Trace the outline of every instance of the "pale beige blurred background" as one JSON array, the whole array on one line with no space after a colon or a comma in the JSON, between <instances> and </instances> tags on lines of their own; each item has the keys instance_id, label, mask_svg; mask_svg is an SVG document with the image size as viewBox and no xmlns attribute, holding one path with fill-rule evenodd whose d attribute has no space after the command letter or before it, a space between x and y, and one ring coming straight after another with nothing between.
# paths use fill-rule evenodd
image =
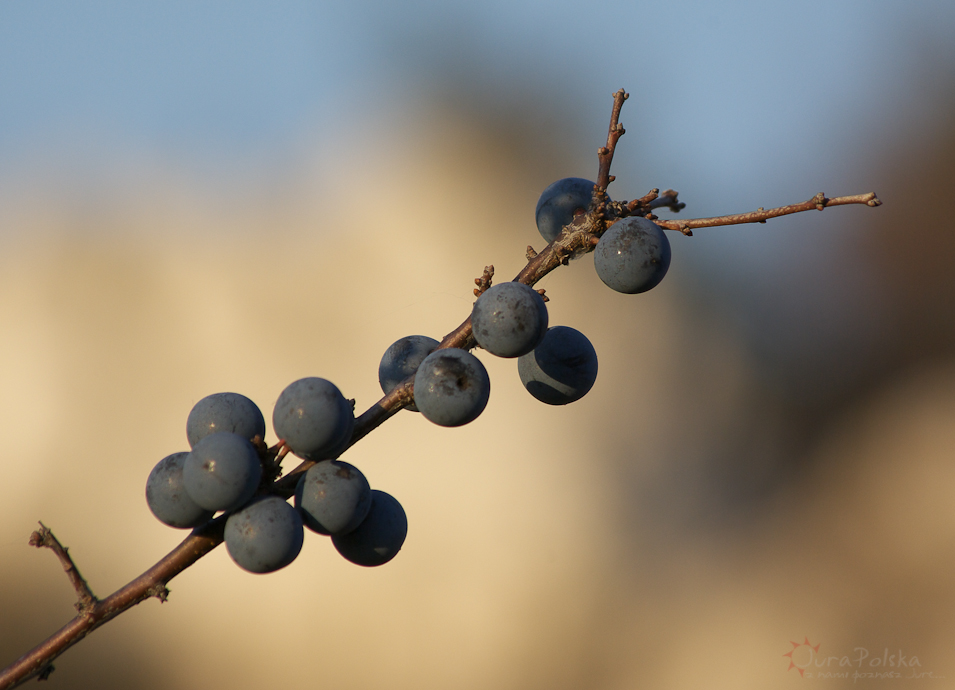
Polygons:
<instances>
[{"instance_id":1,"label":"pale beige blurred background","mask_svg":"<svg viewBox=\"0 0 955 690\"><path fill-rule=\"evenodd\" d=\"M144 502L144 480L159 458L185 448L185 419L193 403L212 392L237 391L255 399L267 418L283 386L302 376L328 377L363 410L378 399L377 364L388 344L409 333L441 337L469 314L474 279L489 262L505 280L522 267L525 245L541 246L532 215L539 191L559 176L593 176L613 90L623 84L635 93L625 109L614 198L634 198L652 186L680 188L689 218L799 201L816 193L879 192L886 206L836 208L754 226L699 231L693 239L672 235L673 263L665 282L646 296L618 296L598 282L588 256L545 278L551 320L587 333L601 360L594 391L568 408L545 407L523 392L514 363L479 353L492 378L487 412L468 427L448 431L404 411L343 456L404 504L411 525L404 550L378 570L357 568L340 558L325 538L309 534L299 560L279 573L256 577L236 568L221 547L172 582L169 603L146 602L96 632L57 661L50 687L197 688L583 688L950 687L955 674L955 602L950 583L955 557L955 367L952 71L914 80L920 127L866 124L838 164L827 159L794 183L717 192L702 204L680 184L684 174L705 188L691 161L654 154L651 121L667 103L637 94L642 78L634 66L632 83L601 86L600 98L580 99L545 84L536 92L463 79L426 79L413 100L356 99L354 117L323 137L304 138L294 160L272 164L274 176L224 189L170 160L117 156L105 181L61 174L45 152L28 177L6 177L0 241L0 468L0 665L11 661L71 618L73 594L54 557L26 545L40 519L65 543L96 594L107 595L149 566L186 536L155 521ZM852 658L806 672L885 671L871 660L900 652L929 678L802 678L784 655L805 638L823 655ZM805 667L809 648L800 646L792 658ZM584 120L558 114L569 101ZM733 142L711 139L713 149L732 150Z\"/></svg>"}]
</instances>

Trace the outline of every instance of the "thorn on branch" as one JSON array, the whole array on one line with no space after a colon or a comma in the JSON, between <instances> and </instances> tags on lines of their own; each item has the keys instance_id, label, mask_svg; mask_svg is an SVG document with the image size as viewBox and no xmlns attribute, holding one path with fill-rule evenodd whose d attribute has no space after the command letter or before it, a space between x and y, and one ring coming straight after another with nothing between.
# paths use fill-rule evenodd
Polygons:
<instances>
[{"instance_id":1,"label":"thorn on branch","mask_svg":"<svg viewBox=\"0 0 955 690\"><path fill-rule=\"evenodd\" d=\"M538 254L531 245L528 245L526 251L525 257L529 261L536 257Z\"/></svg>"}]
</instances>

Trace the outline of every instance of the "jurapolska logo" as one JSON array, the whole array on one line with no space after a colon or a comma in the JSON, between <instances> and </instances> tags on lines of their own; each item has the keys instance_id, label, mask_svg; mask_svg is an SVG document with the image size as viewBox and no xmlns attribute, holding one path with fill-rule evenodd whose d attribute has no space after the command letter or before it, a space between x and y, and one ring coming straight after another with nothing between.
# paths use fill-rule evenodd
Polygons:
<instances>
[{"instance_id":1,"label":"jurapolska logo","mask_svg":"<svg viewBox=\"0 0 955 690\"><path fill-rule=\"evenodd\" d=\"M881 655L872 655L866 647L854 647L852 655L830 656L820 655L821 644L811 644L807 636L802 643L790 641L792 648L781 656L789 659L788 671L795 669L802 678L852 678L855 682L861 678L883 679L890 678L945 678L923 670L918 656L904 654L901 649L891 655L887 647Z\"/></svg>"},{"instance_id":2,"label":"jurapolska logo","mask_svg":"<svg viewBox=\"0 0 955 690\"><path fill-rule=\"evenodd\" d=\"M791 642L793 648L787 653L782 656L789 657L790 661L787 671L795 668L802 678L804 677L805 669L811 666L813 653L818 653L821 644L818 644L814 647L810 644L808 636L803 643ZM808 655L808 660L803 665L797 662L796 652L803 646L807 647ZM798 657L803 660L803 654Z\"/></svg>"}]
</instances>

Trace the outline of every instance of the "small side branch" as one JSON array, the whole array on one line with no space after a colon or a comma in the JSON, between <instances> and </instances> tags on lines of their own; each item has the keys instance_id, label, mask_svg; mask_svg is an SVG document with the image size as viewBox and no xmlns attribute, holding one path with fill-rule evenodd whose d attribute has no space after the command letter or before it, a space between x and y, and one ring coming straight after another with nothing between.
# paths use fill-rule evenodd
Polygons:
<instances>
[{"instance_id":1,"label":"small side branch","mask_svg":"<svg viewBox=\"0 0 955 690\"><path fill-rule=\"evenodd\" d=\"M678 191L669 189L661 194L659 189L655 188L640 198L624 203L618 216L625 217L632 215L640 215L644 216L659 208L667 208L675 213L685 208L686 204L678 200Z\"/></svg>"},{"instance_id":2,"label":"small side branch","mask_svg":"<svg viewBox=\"0 0 955 690\"><path fill-rule=\"evenodd\" d=\"M651 210L658 208L667 208L673 212L678 212L684 208L686 204L678 200L678 192L669 188L658 197L647 204L647 208Z\"/></svg>"},{"instance_id":3,"label":"small side branch","mask_svg":"<svg viewBox=\"0 0 955 690\"><path fill-rule=\"evenodd\" d=\"M692 229L706 227L751 223L763 223L772 218L795 213L812 210L822 210L826 207L853 204L862 204L872 207L880 206L882 202L878 198L876 194L871 192L865 194L828 198L822 193L817 194L811 199L805 202L769 209L760 208L753 212L716 217L675 221L671 220L654 220L659 226L689 234Z\"/></svg>"},{"instance_id":4,"label":"small side branch","mask_svg":"<svg viewBox=\"0 0 955 690\"><path fill-rule=\"evenodd\" d=\"M615 178L609 174L617 141L626 132L619 122L620 113L624 102L630 96L622 88L613 95L614 101L606 146L598 149L598 158L599 166L596 184L595 195L601 198L595 199L601 203L606 201L605 197L607 188Z\"/></svg>"},{"instance_id":5,"label":"small side branch","mask_svg":"<svg viewBox=\"0 0 955 690\"><path fill-rule=\"evenodd\" d=\"M478 286L472 291L476 297L479 297L491 287L494 274L494 265L485 266L482 276L474 280L474 284Z\"/></svg>"},{"instance_id":6,"label":"small side branch","mask_svg":"<svg viewBox=\"0 0 955 690\"><path fill-rule=\"evenodd\" d=\"M178 546L152 567L123 587L102 600L93 599L91 604L58 631L4 669L0 670L0 690L5 690L34 677L46 678L52 672L54 659L87 636L91 632L140 602L154 597L164 601L169 594L166 585L171 579L219 545L224 539L225 514L196 529ZM30 542L39 547L58 548L45 543L48 535L64 553L61 562L72 564L61 545L53 538L48 529L43 527L35 533ZM76 573L86 592L90 589Z\"/></svg>"},{"instance_id":7,"label":"small side branch","mask_svg":"<svg viewBox=\"0 0 955 690\"><path fill-rule=\"evenodd\" d=\"M40 522L40 529L32 533L29 541L30 545L39 548L49 548L54 552L64 569L78 597L78 601L74 606L81 615L95 605L98 601L68 553L68 548L62 546L50 529Z\"/></svg>"}]
</instances>

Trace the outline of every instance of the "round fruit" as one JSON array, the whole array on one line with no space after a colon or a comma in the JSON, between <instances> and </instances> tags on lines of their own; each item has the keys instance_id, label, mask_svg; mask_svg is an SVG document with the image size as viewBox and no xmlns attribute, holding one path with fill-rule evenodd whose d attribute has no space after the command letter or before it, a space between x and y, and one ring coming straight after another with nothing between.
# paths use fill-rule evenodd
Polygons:
<instances>
[{"instance_id":1,"label":"round fruit","mask_svg":"<svg viewBox=\"0 0 955 690\"><path fill-rule=\"evenodd\" d=\"M556 326L549 329L541 342L534 351L519 358L518 369L521 380L526 389L537 399L550 405L564 405L580 399L593 387L598 369L597 355L590 341L580 331L564 326Z\"/></svg>"},{"instance_id":2,"label":"round fruit","mask_svg":"<svg viewBox=\"0 0 955 690\"><path fill-rule=\"evenodd\" d=\"M381 491L373 490L371 508L365 520L354 530L346 534L332 536L333 544L342 556L353 563L368 567L378 566L388 562L397 555L405 540L408 526L406 514L398 501L390 495Z\"/></svg>"},{"instance_id":3,"label":"round fruit","mask_svg":"<svg viewBox=\"0 0 955 690\"><path fill-rule=\"evenodd\" d=\"M477 418L484 409L489 399L490 382L486 369L475 356L461 349L448 348L437 350L429 355L420 365L415 377L414 396L417 407L426 419L438 425L452 427L466 424Z\"/></svg>"},{"instance_id":4,"label":"round fruit","mask_svg":"<svg viewBox=\"0 0 955 690\"><path fill-rule=\"evenodd\" d=\"M350 404L335 385L323 378L309 377L294 382L283 390L276 403L273 414L273 428L276 435L297 455L306 459L317 460L335 457L349 444L354 417Z\"/></svg>"},{"instance_id":5,"label":"round fruit","mask_svg":"<svg viewBox=\"0 0 955 690\"><path fill-rule=\"evenodd\" d=\"M577 213L586 212L591 203L594 186L593 182L580 178L564 178L548 186L540 196L535 212L537 226L541 234L548 243L552 242L560 233L563 227L571 223Z\"/></svg>"},{"instance_id":6,"label":"round fruit","mask_svg":"<svg viewBox=\"0 0 955 690\"><path fill-rule=\"evenodd\" d=\"M219 432L205 437L199 441L184 461L183 474L183 485L190 498L205 510L226 511L240 507L251 499L259 485L262 471L259 457L249 440L230 432Z\"/></svg>"},{"instance_id":7,"label":"round fruit","mask_svg":"<svg viewBox=\"0 0 955 690\"><path fill-rule=\"evenodd\" d=\"M414 374L420 364L439 344L437 340L426 336L412 335L401 338L390 346L383 355L379 367L379 381L383 392L387 395L403 381ZM404 408L413 411L418 411L416 405L413 403Z\"/></svg>"},{"instance_id":8,"label":"round fruit","mask_svg":"<svg viewBox=\"0 0 955 690\"><path fill-rule=\"evenodd\" d=\"M304 524L315 532L326 535L346 533L356 528L366 516L371 505L371 490L367 480L359 470L348 463L338 460L326 460L316 464L303 474L297 485L294 502L302 517Z\"/></svg>"},{"instance_id":9,"label":"round fruit","mask_svg":"<svg viewBox=\"0 0 955 690\"><path fill-rule=\"evenodd\" d=\"M255 403L245 396L235 393L216 393L201 399L192 409L187 420L187 438L191 448L201 439L210 434L223 431L232 432L250 440L256 436L265 437L265 423L263 415Z\"/></svg>"},{"instance_id":10,"label":"round fruit","mask_svg":"<svg viewBox=\"0 0 955 690\"><path fill-rule=\"evenodd\" d=\"M227 518L224 535L229 556L242 568L253 573L268 573L283 568L294 560L302 548L304 537L303 523L299 513L285 501L276 496L268 496L257 500Z\"/></svg>"},{"instance_id":11,"label":"round fruit","mask_svg":"<svg viewBox=\"0 0 955 690\"><path fill-rule=\"evenodd\" d=\"M665 275L670 264L671 255L669 242L662 229L654 222L646 218L631 216L615 223L603 234L594 252L594 264L598 275L605 284L619 292L629 294L642 293L658 285Z\"/></svg>"},{"instance_id":12,"label":"round fruit","mask_svg":"<svg viewBox=\"0 0 955 690\"><path fill-rule=\"evenodd\" d=\"M194 528L213 518L214 512L203 508L195 503L186 492L183 482L183 464L189 452L179 452L168 456L160 461L152 470L147 480L146 489L146 499L151 512L164 524L177 528Z\"/></svg>"},{"instance_id":13,"label":"round fruit","mask_svg":"<svg viewBox=\"0 0 955 690\"><path fill-rule=\"evenodd\" d=\"M548 314L543 298L532 288L519 282L507 282L493 286L480 295L473 307L471 318L472 332L479 345L490 353L503 357L518 357L534 349L543 337L548 325Z\"/></svg>"},{"instance_id":14,"label":"round fruit","mask_svg":"<svg viewBox=\"0 0 955 690\"><path fill-rule=\"evenodd\" d=\"M354 412L352 402L342 397L340 402L341 406L341 415L345 421L340 430L340 432L333 443L329 446L320 454L312 454L308 459L318 461L326 459L334 459L339 457L351 444L351 438L355 423Z\"/></svg>"}]
</instances>

